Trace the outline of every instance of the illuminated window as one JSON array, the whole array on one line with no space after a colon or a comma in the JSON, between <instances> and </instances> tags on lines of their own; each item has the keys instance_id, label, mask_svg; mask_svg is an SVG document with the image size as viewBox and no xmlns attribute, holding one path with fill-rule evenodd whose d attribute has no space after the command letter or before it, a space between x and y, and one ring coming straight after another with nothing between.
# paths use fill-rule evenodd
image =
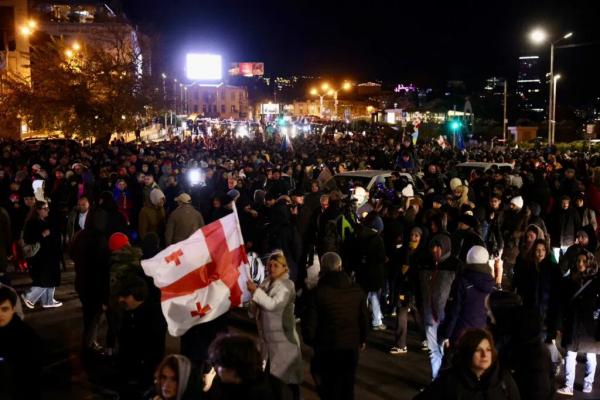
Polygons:
<instances>
[{"instance_id":1,"label":"illuminated window","mask_svg":"<svg viewBox=\"0 0 600 400\"><path fill-rule=\"evenodd\" d=\"M226 107L223 103L221 106L221 113L225 113L226 111Z\"/></svg>"}]
</instances>

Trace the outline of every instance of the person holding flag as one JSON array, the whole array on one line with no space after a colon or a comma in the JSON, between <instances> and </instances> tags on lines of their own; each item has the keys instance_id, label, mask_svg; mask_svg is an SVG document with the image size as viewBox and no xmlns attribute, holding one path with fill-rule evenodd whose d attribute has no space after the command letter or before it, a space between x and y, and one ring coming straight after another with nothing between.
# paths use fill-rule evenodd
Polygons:
<instances>
[{"instance_id":1,"label":"person holding flag","mask_svg":"<svg viewBox=\"0 0 600 400\"><path fill-rule=\"evenodd\" d=\"M172 336L181 337L181 352L199 367L207 359L209 346L218 334L227 330L226 315L230 308L237 307L250 300L250 295L245 286L249 275L249 264L235 206L233 212L197 230L189 238L169 246L151 258L141 262L144 273L152 278L155 286L161 290L161 307L168 325L169 332Z\"/></svg>"},{"instance_id":2,"label":"person holding flag","mask_svg":"<svg viewBox=\"0 0 600 400\"><path fill-rule=\"evenodd\" d=\"M277 251L269 257L267 265L270 276L259 285L249 279L247 283L247 287L252 296L250 311L256 318L263 356L270 374L278 378L289 385L295 400L300 400L300 390L299 386L303 380L303 364L299 337L296 330L294 313L295 287L289 276L289 270L285 256L281 251Z\"/></svg>"}]
</instances>

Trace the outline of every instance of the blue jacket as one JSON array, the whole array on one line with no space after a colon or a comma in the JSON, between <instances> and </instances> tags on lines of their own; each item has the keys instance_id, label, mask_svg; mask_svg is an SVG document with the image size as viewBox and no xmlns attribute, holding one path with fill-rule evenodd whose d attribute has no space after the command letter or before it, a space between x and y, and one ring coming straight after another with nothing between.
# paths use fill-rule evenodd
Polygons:
<instances>
[{"instance_id":1,"label":"blue jacket","mask_svg":"<svg viewBox=\"0 0 600 400\"><path fill-rule=\"evenodd\" d=\"M438 341L441 342L446 339L450 339L451 343L455 343L465 329L472 328L485 328L487 325L485 306L485 298L493 289L495 282L491 274L491 270L488 264L467 264L465 268L461 274L457 276L452 285L446 306L444 319L438 330Z\"/></svg>"}]
</instances>

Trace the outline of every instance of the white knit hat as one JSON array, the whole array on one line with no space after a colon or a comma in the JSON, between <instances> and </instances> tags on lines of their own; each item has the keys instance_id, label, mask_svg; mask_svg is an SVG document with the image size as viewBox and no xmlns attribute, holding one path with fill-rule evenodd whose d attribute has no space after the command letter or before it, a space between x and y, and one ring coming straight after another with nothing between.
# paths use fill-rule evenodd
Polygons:
<instances>
[{"instance_id":1,"label":"white knit hat","mask_svg":"<svg viewBox=\"0 0 600 400\"><path fill-rule=\"evenodd\" d=\"M477 245L472 247L468 252L466 258L466 264L487 264L489 260L489 254L486 248L482 246Z\"/></svg>"},{"instance_id":2,"label":"white knit hat","mask_svg":"<svg viewBox=\"0 0 600 400\"><path fill-rule=\"evenodd\" d=\"M450 188L453 192L457 187L464 185L463 184L460 178L455 177L450 180Z\"/></svg>"},{"instance_id":3,"label":"white knit hat","mask_svg":"<svg viewBox=\"0 0 600 400\"><path fill-rule=\"evenodd\" d=\"M516 207L520 209L523 208L524 204L524 201L522 197L520 196L518 196L511 199L510 203L515 205Z\"/></svg>"}]
</instances>

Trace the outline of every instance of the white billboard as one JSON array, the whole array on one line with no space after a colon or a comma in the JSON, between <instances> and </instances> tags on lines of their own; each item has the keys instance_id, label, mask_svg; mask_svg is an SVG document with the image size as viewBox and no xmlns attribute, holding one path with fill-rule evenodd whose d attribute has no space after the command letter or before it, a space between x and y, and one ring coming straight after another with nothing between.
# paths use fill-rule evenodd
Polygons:
<instances>
[{"instance_id":1,"label":"white billboard","mask_svg":"<svg viewBox=\"0 0 600 400\"><path fill-rule=\"evenodd\" d=\"M187 78L191 80L210 81L222 80L222 59L220 55L208 54L202 54L188 53L186 59L186 70Z\"/></svg>"},{"instance_id":2,"label":"white billboard","mask_svg":"<svg viewBox=\"0 0 600 400\"><path fill-rule=\"evenodd\" d=\"M281 113L280 112L280 105L276 103L263 103L261 106L262 110L261 111L262 114L268 114L272 115Z\"/></svg>"}]
</instances>

